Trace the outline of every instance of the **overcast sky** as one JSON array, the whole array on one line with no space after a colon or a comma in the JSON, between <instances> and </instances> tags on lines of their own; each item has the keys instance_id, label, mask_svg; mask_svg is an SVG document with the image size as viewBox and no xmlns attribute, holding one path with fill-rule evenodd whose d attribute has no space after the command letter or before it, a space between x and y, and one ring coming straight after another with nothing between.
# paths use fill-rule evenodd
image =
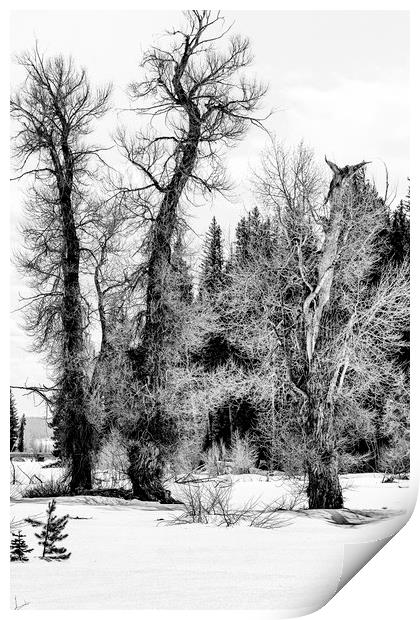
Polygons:
<instances>
[{"instance_id":1,"label":"overcast sky","mask_svg":"<svg viewBox=\"0 0 420 620\"><path fill-rule=\"evenodd\" d=\"M409 173L408 13L377 11L245 12L224 12L227 22L235 21L234 31L250 37L255 58L251 72L270 84L265 106L276 110L266 126L288 145L293 146L302 139L314 149L320 160L326 155L340 165L366 160L372 161L369 170L379 189L384 188L384 161L387 165L391 182L399 200L406 192ZM151 43L157 43L166 29L181 23L182 15L178 12L161 11L157 12L142 11L62 12L13 12L11 24L12 54L34 46L35 39L46 54L64 53L86 68L92 82L98 84L111 81L114 85L114 102L118 107L125 104L125 87L139 76L138 64L142 54ZM229 203L221 199L195 209L190 222L200 236L204 233L212 216L216 215L228 236L233 233L235 222L251 206L249 188L250 168L255 167L267 136L254 128L248 137L228 156L230 173L236 183L236 200ZM28 352L30 342L20 326L21 318L16 311L11 319L11 384L35 383L47 381L44 365L33 353ZM11 221L12 247L19 247L17 228L21 216L22 189L15 184L12 190ZM44 415L43 408L35 408L32 397L26 397L15 391L20 415ZM12 310L18 307L19 292L24 292L24 285L12 266L11 279ZM111 143L111 133L121 119L112 111L102 126L101 138ZM12 65L12 87L22 80L20 69Z\"/></svg>"}]
</instances>

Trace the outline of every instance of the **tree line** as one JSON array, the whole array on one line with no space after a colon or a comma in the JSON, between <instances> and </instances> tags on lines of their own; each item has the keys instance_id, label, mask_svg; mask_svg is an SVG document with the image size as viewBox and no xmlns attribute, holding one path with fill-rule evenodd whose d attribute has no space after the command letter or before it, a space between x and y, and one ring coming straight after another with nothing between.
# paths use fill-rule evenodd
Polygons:
<instances>
[{"instance_id":1,"label":"tree line","mask_svg":"<svg viewBox=\"0 0 420 620\"><path fill-rule=\"evenodd\" d=\"M11 97L17 179L27 179L26 218L22 227L23 249L15 259L32 292L22 304L35 352L43 353L52 378L50 386L25 386L39 394L51 411L56 451L70 466L72 492L92 488L96 455L107 438L117 432L129 460L128 472L136 498L171 500L163 482L165 469L178 459L194 468L206 448L221 442L229 445L235 432L253 438L261 466L307 475L309 507L342 507L339 471L386 466L406 467L408 448L408 306L409 198L394 211L366 177L366 161L341 167L327 160L331 184L304 143L288 151L272 136L254 178L255 204L237 226L234 244L225 248L221 226L213 219L204 243L202 261L191 260L188 249L188 206L208 203L212 195L230 191L225 157L252 125L264 130L262 106L268 87L249 75L252 58L249 39L231 33L219 12L188 11L182 28L171 31L164 45L147 50L141 63L142 78L127 88L135 130L119 126L114 132L114 148L119 154L120 167L107 163L107 148L94 143L91 135L112 106L110 85L93 89L85 70L60 55L47 59L37 47L17 58L27 77Z\"/></svg>"}]
</instances>

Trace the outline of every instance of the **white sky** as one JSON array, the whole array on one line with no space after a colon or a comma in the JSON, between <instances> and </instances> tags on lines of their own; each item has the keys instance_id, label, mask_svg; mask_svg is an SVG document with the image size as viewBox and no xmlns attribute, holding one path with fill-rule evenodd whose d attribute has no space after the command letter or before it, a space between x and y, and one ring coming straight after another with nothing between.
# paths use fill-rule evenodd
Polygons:
<instances>
[{"instance_id":1,"label":"white sky","mask_svg":"<svg viewBox=\"0 0 420 620\"><path fill-rule=\"evenodd\" d=\"M236 22L233 31L250 36L255 59L251 72L270 84L266 107L277 110L266 125L287 144L293 146L302 139L313 148L321 161L325 154L340 165L370 159L369 172L381 190L384 182L384 161L388 165L391 182L399 198L405 195L409 173L409 92L408 88L409 30L408 12L372 11L226 12L226 20ZM122 11L80 12L25 11L12 13L11 44L13 54L32 47L36 39L45 54L63 53L71 55L86 68L92 82L98 84L110 81L114 83L114 103L123 106L125 101L124 91L128 83L139 78L138 64L142 53L167 29L180 23L182 18L179 12ZM228 157L228 167L236 183L237 199L231 204L218 198L213 205L204 205L194 211L191 225L202 235L214 213L228 234L233 235L234 225L246 208L250 208L248 185L251 166L255 166L267 137L253 129L248 136ZM20 326L19 312L11 315L11 384L46 382L45 366L28 350L30 342ZM11 231L12 247L19 247L17 226L21 213L22 190L15 184L12 190ZM43 407L35 408L32 399L15 392L20 415L44 415ZM13 267L11 277L11 309L18 308L19 293L25 288ZM100 135L111 144L110 134L119 121L116 112L110 112ZM11 72L13 86L18 85L23 76L14 65Z\"/></svg>"}]
</instances>

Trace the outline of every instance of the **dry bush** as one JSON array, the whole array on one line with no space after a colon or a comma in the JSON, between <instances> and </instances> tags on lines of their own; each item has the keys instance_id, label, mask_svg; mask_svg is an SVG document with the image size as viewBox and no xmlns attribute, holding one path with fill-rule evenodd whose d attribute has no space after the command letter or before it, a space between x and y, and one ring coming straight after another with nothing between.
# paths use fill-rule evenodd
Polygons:
<instances>
[{"instance_id":1,"label":"dry bush","mask_svg":"<svg viewBox=\"0 0 420 620\"><path fill-rule=\"evenodd\" d=\"M247 434L240 438L239 432L235 431L232 440L232 445L229 454L229 460L231 461L232 469L232 473L237 474L246 474L250 473L251 468L255 467L258 455L257 451L251 440L250 436Z\"/></svg>"},{"instance_id":2,"label":"dry bush","mask_svg":"<svg viewBox=\"0 0 420 620\"><path fill-rule=\"evenodd\" d=\"M273 502L264 506L258 512L250 521L249 525L254 527L267 528L274 528L286 526L292 518L285 518L284 512L299 511L307 508L307 504L308 500L306 491L307 485L307 480L305 476L301 478L291 478L285 482L286 490L285 495Z\"/></svg>"},{"instance_id":3,"label":"dry bush","mask_svg":"<svg viewBox=\"0 0 420 620\"><path fill-rule=\"evenodd\" d=\"M60 479L50 479L46 481L40 481L33 485L28 486L26 489L22 490L22 497L30 498L47 497L57 497L70 495L70 487L67 480L68 476Z\"/></svg>"},{"instance_id":4,"label":"dry bush","mask_svg":"<svg viewBox=\"0 0 420 620\"><path fill-rule=\"evenodd\" d=\"M285 475L292 478L303 474L306 455L306 448L300 436L295 436L288 434L286 440L281 442L274 450L275 460L274 458L275 469L284 472Z\"/></svg>"},{"instance_id":5,"label":"dry bush","mask_svg":"<svg viewBox=\"0 0 420 620\"><path fill-rule=\"evenodd\" d=\"M287 526L292 519L292 517L285 517L284 512L288 509L279 509L275 507L272 509L269 507L264 508L266 509L261 510L250 520L249 524L251 527L255 527L267 529L272 529Z\"/></svg>"},{"instance_id":6,"label":"dry bush","mask_svg":"<svg viewBox=\"0 0 420 620\"><path fill-rule=\"evenodd\" d=\"M382 420L382 434L385 439L385 446L382 448L378 464L379 470L384 472L385 476L390 480L402 476L407 477L410 470L410 440L409 417L409 394L407 389L403 382L401 377L396 377L398 382L393 392L389 396L385 404L385 414Z\"/></svg>"},{"instance_id":7,"label":"dry bush","mask_svg":"<svg viewBox=\"0 0 420 620\"><path fill-rule=\"evenodd\" d=\"M197 470L202 462L203 461L200 443L194 440L188 440L182 442L175 453L169 456L168 462L171 474L173 474L176 478Z\"/></svg>"},{"instance_id":8,"label":"dry bush","mask_svg":"<svg viewBox=\"0 0 420 620\"><path fill-rule=\"evenodd\" d=\"M225 462L227 459L228 454L225 446L223 442L218 443L214 443L207 451L202 454L202 458L204 462L206 469L207 473L211 476L218 476L225 473Z\"/></svg>"},{"instance_id":9,"label":"dry bush","mask_svg":"<svg viewBox=\"0 0 420 620\"><path fill-rule=\"evenodd\" d=\"M181 514L171 520L170 524L199 523L221 525L228 527L235 525L241 522L246 522L250 526L264 528L284 527L290 519L285 518L284 512L302 509L306 507L307 500L306 495L306 480L287 481L286 495L275 502L257 509L258 500L251 500L241 507L233 507L232 502L232 495L233 483L231 479L206 482L197 481L186 483L180 494L179 499L184 503L184 509Z\"/></svg>"},{"instance_id":10,"label":"dry bush","mask_svg":"<svg viewBox=\"0 0 420 620\"><path fill-rule=\"evenodd\" d=\"M69 490L67 484L69 473L65 465L62 467L63 471L50 474L46 480L41 472L36 469L25 471L14 459L10 461L11 465L10 480L10 495L12 499L19 499L22 497L45 497L61 495L69 495Z\"/></svg>"},{"instance_id":11,"label":"dry bush","mask_svg":"<svg viewBox=\"0 0 420 620\"><path fill-rule=\"evenodd\" d=\"M250 501L240 508L233 508L231 504L233 483L230 479L226 481L219 481L214 484L210 491L211 507L219 525L232 526L242 521L250 518L254 511L257 501Z\"/></svg>"},{"instance_id":12,"label":"dry bush","mask_svg":"<svg viewBox=\"0 0 420 620\"><path fill-rule=\"evenodd\" d=\"M225 480L212 481L211 483L195 482L187 482L180 494L179 499L184 503L184 509L182 513L171 520L171 524L196 523L213 523L219 526L224 525L228 527L235 525L241 520L248 519L253 515L256 502L250 502L240 508L233 508L231 503L233 482L229 479Z\"/></svg>"},{"instance_id":13,"label":"dry bush","mask_svg":"<svg viewBox=\"0 0 420 620\"><path fill-rule=\"evenodd\" d=\"M379 467L384 473L383 483L392 481L396 478L407 477L410 470L410 462L409 443L405 437L400 437L393 442L392 445L384 449L383 450L379 460Z\"/></svg>"},{"instance_id":14,"label":"dry bush","mask_svg":"<svg viewBox=\"0 0 420 620\"><path fill-rule=\"evenodd\" d=\"M367 471L367 463L371 458L371 454L361 454L341 453L338 458L339 473L342 474L355 473Z\"/></svg>"},{"instance_id":15,"label":"dry bush","mask_svg":"<svg viewBox=\"0 0 420 620\"><path fill-rule=\"evenodd\" d=\"M186 483L183 487L179 494L179 500L183 503L185 508L183 512L172 521L177 524L182 523L208 523L211 512L211 501L208 495L206 487L198 483Z\"/></svg>"}]
</instances>

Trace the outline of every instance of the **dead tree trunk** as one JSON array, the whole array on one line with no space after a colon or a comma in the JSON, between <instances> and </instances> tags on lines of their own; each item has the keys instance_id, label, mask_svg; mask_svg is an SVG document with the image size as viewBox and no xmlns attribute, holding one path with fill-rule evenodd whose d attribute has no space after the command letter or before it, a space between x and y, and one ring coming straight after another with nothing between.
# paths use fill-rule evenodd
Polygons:
<instances>
[{"instance_id":1,"label":"dead tree trunk","mask_svg":"<svg viewBox=\"0 0 420 620\"><path fill-rule=\"evenodd\" d=\"M317 348L324 311L328 305L333 284L336 265L347 234L349 225L348 210L351 206L348 199L349 183L354 175L366 162L341 168L327 161L334 174L330 187L328 198L330 207L330 213L318 262L317 279L303 303L303 311L306 341L306 359L308 380L305 391L306 398L305 407L306 411L305 422L308 452L306 465L309 481L308 488L309 508L342 508L343 498L339 481L337 457L334 432L334 399L337 387L337 377L333 378L329 386L320 386L317 381L317 365L323 362L317 359Z\"/></svg>"}]
</instances>

